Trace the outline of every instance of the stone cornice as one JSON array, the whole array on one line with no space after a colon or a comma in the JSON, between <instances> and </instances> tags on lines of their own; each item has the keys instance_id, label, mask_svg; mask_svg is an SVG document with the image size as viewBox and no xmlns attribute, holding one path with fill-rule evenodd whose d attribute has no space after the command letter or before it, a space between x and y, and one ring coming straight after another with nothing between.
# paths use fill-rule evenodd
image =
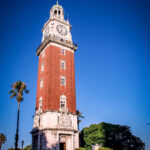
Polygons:
<instances>
[{"instance_id":1,"label":"stone cornice","mask_svg":"<svg viewBox=\"0 0 150 150\"><path fill-rule=\"evenodd\" d=\"M43 31L49 23L50 22L54 20L55 20L70 27L72 30L72 27L69 23L68 21L64 20L60 20L56 18L52 18L54 19L50 19L45 23L43 28L42 29L42 33Z\"/></svg>"},{"instance_id":2,"label":"stone cornice","mask_svg":"<svg viewBox=\"0 0 150 150\"><path fill-rule=\"evenodd\" d=\"M37 128L32 130L31 132L32 134L37 132L50 130L56 131L54 130L59 131L68 131L75 132L76 133L80 131L73 129L69 129L65 127L63 128L51 128L37 129Z\"/></svg>"},{"instance_id":3,"label":"stone cornice","mask_svg":"<svg viewBox=\"0 0 150 150\"><path fill-rule=\"evenodd\" d=\"M39 56L41 52L49 43L53 42L61 45L69 48L75 51L77 50L77 45L72 42L59 37L54 35L49 35L40 45L37 49L36 52L37 55Z\"/></svg>"},{"instance_id":4,"label":"stone cornice","mask_svg":"<svg viewBox=\"0 0 150 150\"><path fill-rule=\"evenodd\" d=\"M67 112L65 112L58 110L60 111L50 110L46 110L48 111L44 111L41 113L39 114L37 111L35 115L39 115L39 116L43 114L47 114L45 113L50 112L61 113L65 113ZM72 113L68 112L66 113L68 114L70 115L77 116L77 114Z\"/></svg>"}]
</instances>

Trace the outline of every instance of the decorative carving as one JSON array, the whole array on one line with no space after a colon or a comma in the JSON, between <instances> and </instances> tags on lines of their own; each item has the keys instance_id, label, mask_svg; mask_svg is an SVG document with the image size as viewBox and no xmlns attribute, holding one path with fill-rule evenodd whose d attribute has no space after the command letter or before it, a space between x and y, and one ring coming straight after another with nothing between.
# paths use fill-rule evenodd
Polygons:
<instances>
[{"instance_id":1,"label":"decorative carving","mask_svg":"<svg viewBox=\"0 0 150 150\"><path fill-rule=\"evenodd\" d=\"M63 46L65 46L72 49L72 50L76 51L77 49L77 44L73 43L72 41L68 42L68 39L66 42L66 39L63 39L58 36L54 35L49 35L40 45L37 49L36 52L38 56L39 56L42 51L50 42L54 42Z\"/></svg>"},{"instance_id":2,"label":"decorative carving","mask_svg":"<svg viewBox=\"0 0 150 150\"><path fill-rule=\"evenodd\" d=\"M63 113L59 116L58 120L59 118L59 124L62 126L67 127L71 127L72 126L72 122L70 117L67 113Z\"/></svg>"},{"instance_id":3,"label":"decorative carving","mask_svg":"<svg viewBox=\"0 0 150 150\"><path fill-rule=\"evenodd\" d=\"M58 135L56 130L55 130L52 132L54 136L55 141L56 139L57 141L57 135Z\"/></svg>"}]
</instances>

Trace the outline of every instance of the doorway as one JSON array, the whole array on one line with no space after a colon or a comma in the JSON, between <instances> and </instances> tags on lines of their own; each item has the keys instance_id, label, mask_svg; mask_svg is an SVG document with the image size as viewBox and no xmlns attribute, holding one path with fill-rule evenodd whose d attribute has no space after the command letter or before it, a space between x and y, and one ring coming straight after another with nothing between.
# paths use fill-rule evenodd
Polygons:
<instances>
[{"instance_id":1,"label":"doorway","mask_svg":"<svg viewBox=\"0 0 150 150\"><path fill-rule=\"evenodd\" d=\"M66 150L66 143L60 143L60 150Z\"/></svg>"}]
</instances>

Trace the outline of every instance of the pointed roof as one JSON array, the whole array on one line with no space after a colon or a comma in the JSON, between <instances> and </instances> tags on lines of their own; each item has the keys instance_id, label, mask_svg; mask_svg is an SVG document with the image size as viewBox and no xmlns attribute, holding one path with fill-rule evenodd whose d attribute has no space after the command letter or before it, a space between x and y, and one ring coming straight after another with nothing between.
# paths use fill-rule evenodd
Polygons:
<instances>
[{"instance_id":1,"label":"pointed roof","mask_svg":"<svg viewBox=\"0 0 150 150\"><path fill-rule=\"evenodd\" d=\"M57 8L62 9L64 8L60 5L59 4L58 0L57 1L57 3L55 5L54 4L52 8Z\"/></svg>"}]
</instances>

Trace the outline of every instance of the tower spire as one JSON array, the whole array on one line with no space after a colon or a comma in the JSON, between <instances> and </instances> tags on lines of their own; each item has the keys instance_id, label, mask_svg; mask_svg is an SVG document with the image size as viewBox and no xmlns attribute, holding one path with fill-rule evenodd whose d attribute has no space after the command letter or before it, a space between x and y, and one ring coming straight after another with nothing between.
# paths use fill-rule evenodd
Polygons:
<instances>
[{"instance_id":1,"label":"tower spire","mask_svg":"<svg viewBox=\"0 0 150 150\"><path fill-rule=\"evenodd\" d=\"M57 6L59 4L58 1L58 0L57 1Z\"/></svg>"}]
</instances>

